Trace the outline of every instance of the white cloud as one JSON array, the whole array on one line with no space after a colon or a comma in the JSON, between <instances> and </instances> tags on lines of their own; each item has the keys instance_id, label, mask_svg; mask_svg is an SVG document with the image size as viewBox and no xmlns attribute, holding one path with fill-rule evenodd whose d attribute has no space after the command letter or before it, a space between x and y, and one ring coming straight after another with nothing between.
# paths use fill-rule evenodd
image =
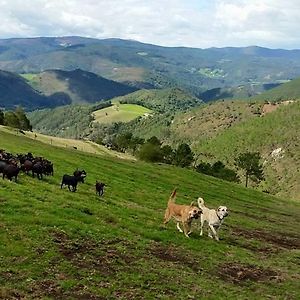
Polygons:
<instances>
[{"instance_id":1,"label":"white cloud","mask_svg":"<svg viewBox=\"0 0 300 300\"><path fill-rule=\"evenodd\" d=\"M269 47L300 48L300 26L298 20L300 13L300 0L294 0L285 1L279 0L253 0L249 1L241 0L107 0L34 0L27 1L21 0L0 0L0 17L1 21L0 38L38 36L78 35L101 38L115 37L127 39L136 39L144 42L170 46L210 47L259 45Z\"/></svg>"}]
</instances>

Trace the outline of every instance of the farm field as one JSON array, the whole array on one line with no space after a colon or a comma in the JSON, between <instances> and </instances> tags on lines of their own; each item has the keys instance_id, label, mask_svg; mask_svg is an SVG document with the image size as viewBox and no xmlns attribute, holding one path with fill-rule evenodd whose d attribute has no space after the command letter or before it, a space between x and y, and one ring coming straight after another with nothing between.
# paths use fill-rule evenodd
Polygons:
<instances>
[{"instance_id":1,"label":"farm field","mask_svg":"<svg viewBox=\"0 0 300 300\"><path fill-rule=\"evenodd\" d=\"M137 161L123 160L114 157L85 153L73 149L57 147L0 129L0 148L16 154L30 151L36 156L43 156L54 162L54 175L40 180L20 173L17 183L0 179L0 298L5 299L240 299L299 299L300 291L299 281L300 237L299 232L300 202L278 198L188 170L161 164L149 164ZM229 214L220 230L221 241L217 242L205 236L200 237L196 223L189 239L177 231L175 223L171 221L166 227L161 225L168 198L174 187L178 188L176 203L188 204L200 196L204 198L208 207L215 208L225 204L229 209ZM79 184L77 192L73 193L64 188L60 190L60 182L63 174L71 174L78 167L88 171L85 183ZM96 196L94 186L96 179L107 183L103 198Z\"/></svg>"},{"instance_id":2,"label":"farm field","mask_svg":"<svg viewBox=\"0 0 300 300\"><path fill-rule=\"evenodd\" d=\"M101 109L94 112L93 113L95 120L94 122L103 123L124 122L128 122L147 113L149 113L148 114L152 112L151 110L142 106L134 104L114 104L113 106Z\"/></svg>"}]
</instances>

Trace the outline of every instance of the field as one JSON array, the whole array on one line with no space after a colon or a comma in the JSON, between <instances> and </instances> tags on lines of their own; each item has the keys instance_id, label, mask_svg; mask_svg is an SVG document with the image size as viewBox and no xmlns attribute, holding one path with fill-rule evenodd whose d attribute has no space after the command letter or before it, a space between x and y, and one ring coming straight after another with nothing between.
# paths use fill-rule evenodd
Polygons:
<instances>
[{"instance_id":1,"label":"field","mask_svg":"<svg viewBox=\"0 0 300 300\"><path fill-rule=\"evenodd\" d=\"M0 129L0 148L15 153L33 152L36 156L43 156L54 162L54 176L47 177L42 180L21 174L17 183L0 179L0 298L5 299L239 299L299 299L300 291L299 280L300 238L299 231L300 203L282 199L196 173L192 171L161 164L150 164L85 153L72 149L55 147L26 137L22 135L17 136ZM209 207L228 206L230 214L220 229L221 240L217 242L205 236L200 237L196 224L189 240L178 232L173 221L164 228L162 221L167 200L174 187L178 188L177 203L189 203L201 195ZM85 169L88 174L85 183L79 185L76 193L69 192L66 188L60 189L60 179L63 174L73 172L77 167ZM94 186L96 179L107 183L104 196L100 198L95 195Z\"/></svg>"},{"instance_id":2,"label":"field","mask_svg":"<svg viewBox=\"0 0 300 300\"><path fill-rule=\"evenodd\" d=\"M152 112L151 110L139 105L133 104L114 104L113 106L98 110L94 112L93 113L93 114L95 118L95 122L102 123L124 122L128 122L147 113L148 114Z\"/></svg>"},{"instance_id":3,"label":"field","mask_svg":"<svg viewBox=\"0 0 300 300\"><path fill-rule=\"evenodd\" d=\"M88 140L84 140L70 139L57 137L41 134L37 132L31 132L27 131L22 134L19 130L0 125L0 130L11 134L17 136L24 135L29 138L37 141L58 147L61 147L67 149L73 149L84 152L96 154L116 157L124 159L129 159L133 160L136 159L127 154L118 152L117 151L109 150L103 146Z\"/></svg>"}]
</instances>

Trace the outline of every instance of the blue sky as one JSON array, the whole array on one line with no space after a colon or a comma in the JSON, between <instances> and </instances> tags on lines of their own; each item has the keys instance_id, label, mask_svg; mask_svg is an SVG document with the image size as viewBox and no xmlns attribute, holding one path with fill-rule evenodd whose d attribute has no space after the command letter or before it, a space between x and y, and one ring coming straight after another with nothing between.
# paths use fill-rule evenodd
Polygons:
<instances>
[{"instance_id":1,"label":"blue sky","mask_svg":"<svg viewBox=\"0 0 300 300\"><path fill-rule=\"evenodd\" d=\"M273 48L284 48L289 49L300 48L300 0L161 0L8 0L0 0L0 38L76 35L100 38L115 38L132 39L144 42L167 46L182 46L204 48L212 47L241 46L255 45Z\"/></svg>"}]
</instances>

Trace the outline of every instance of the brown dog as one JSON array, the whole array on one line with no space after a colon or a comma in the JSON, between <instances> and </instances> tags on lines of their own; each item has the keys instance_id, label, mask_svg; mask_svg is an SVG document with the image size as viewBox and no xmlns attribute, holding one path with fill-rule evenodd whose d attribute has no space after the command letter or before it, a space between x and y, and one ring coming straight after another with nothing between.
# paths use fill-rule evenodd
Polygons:
<instances>
[{"instance_id":1,"label":"brown dog","mask_svg":"<svg viewBox=\"0 0 300 300\"><path fill-rule=\"evenodd\" d=\"M176 220L177 224L177 228L180 232L184 232L185 236L188 237L191 232L191 228L192 220L194 219L198 219L200 216L202 212L203 211L196 206L195 207L193 202L189 205L180 205L175 203L176 193L176 189L175 189L170 196L164 218L164 224L166 224L171 220L169 219L174 218ZM179 223L182 223L183 227L183 230L180 228Z\"/></svg>"}]
</instances>

